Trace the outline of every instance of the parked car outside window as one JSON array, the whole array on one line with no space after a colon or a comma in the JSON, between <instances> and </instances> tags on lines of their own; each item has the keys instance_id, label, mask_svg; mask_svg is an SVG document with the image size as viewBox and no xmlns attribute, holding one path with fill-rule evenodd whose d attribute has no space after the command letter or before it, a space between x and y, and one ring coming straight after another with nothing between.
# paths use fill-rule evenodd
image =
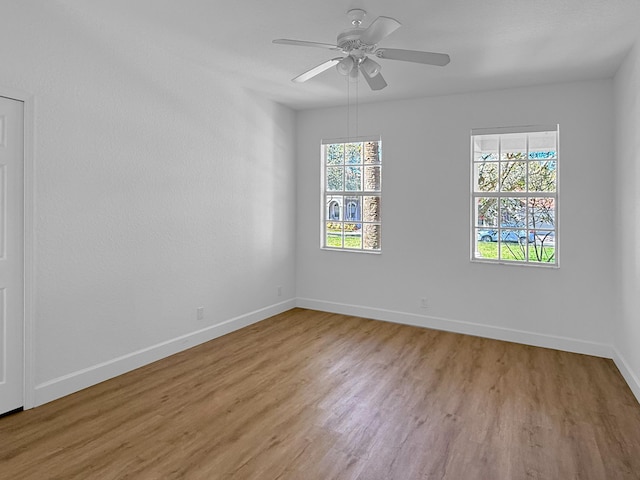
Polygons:
<instances>
[{"instance_id":1,"label":"parked car outside window","mask_svg":"<svg viewBox=\"0 0 640 480\"><path fill-rule=\"evenodd\" d=\"M500 234L497 227L477 230L477 240L485 242L497 242L499 234L502 242L510 242L524 244L527 242L527 234L526 230L522 229L522 225L506 223L501 225ZM528 241L533 242L535 237L534 232L529 232Z\"/></svg>"}]
</instances>

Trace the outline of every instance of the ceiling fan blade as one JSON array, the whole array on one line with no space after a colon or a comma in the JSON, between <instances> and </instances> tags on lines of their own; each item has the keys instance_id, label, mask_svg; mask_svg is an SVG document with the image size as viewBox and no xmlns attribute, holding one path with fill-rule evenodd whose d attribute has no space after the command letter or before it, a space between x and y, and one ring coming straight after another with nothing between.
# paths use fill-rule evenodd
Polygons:
<instances>
[{"instance_id":1,"label":"ceiling fan blade","mask_svg":"<svg viewBox=\"0 0 640 480\"><path fill-rule=\"evenodd\" d=\"M304 41L288 39L276 39L271 42L277 44L290 45L299 46L316 47L323 48L333 50L341 50L338 46L331 44L315 42Z\"/></svg>"},{"instance_id":2,"label":"ceiling fan blade","mask_svg":"<svg viewBox=\"0 0 640 480\"><path fill-rule=\"evenodd\" d=\"M335 58L327 61L303 73L292 79L293 82L297 83L301 83L306 81L321 73L335 65L343 58L339 58Z\"/></svg>"},{"instance_id":3,"label":"ceiling fan blade","mask_svg":"<svg viewBox=\"0 0 640 480\"><path fill-rule=\"evenodd\" d=\"M361 34L360 39L361 42L367 45L374 45L380 42L384 38L401 26L401 24L396 20L390 17L380 16L375 19L365 31Z\"/></svg>"},{"instance_id":4,"label":"ceiling fan blade","mask_svg":"<svg viewBox=\"0 0 640 480\"><path fill-rule=\"evenodd\" d=\"M378 73L372 77L368 75L364 68L360 68L360 71L365 79L370 88L375 91L383 89L388 85L380 73Z\"/></svg>"},{"instance_id":5,"label":"ceiling fan blade","mask_svg":"<svg viewBox=\"0 0 640 480\"><path fill-rule=\"evenodd\" d=\"M378 58L398 60L438 66L446 66L450 61L449 55L445 54L411 50L384 48L375 50L375 54Z\"/></svg>"}]
</instances>

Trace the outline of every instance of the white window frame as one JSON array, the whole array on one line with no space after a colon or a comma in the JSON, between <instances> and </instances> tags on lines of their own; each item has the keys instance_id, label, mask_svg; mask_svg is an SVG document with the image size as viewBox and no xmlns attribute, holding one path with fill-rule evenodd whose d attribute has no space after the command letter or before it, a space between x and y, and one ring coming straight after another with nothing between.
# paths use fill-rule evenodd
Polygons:
<instances>
[{"instance_id":1,"label":"white window frame","mask_svg":"<svg viewBox=\"0 0 640 480\"><path fill-rule=\"evenodd\" d=\"M530 126L486 128L471 129L471 173L470 177L471 205L471 262L494 263L508 265L520 265L559 268L559 216L560 164L559 124ZM529 178L530 162L539 161L538 157L532 159L529 142L529 135L526 136L526 153L524 161L526 161L525 186L524 191L501 191L502 172L501 167L508 162L502 158L502 141L504 135L546 133L555 132L555 146L556 157L549 159L555 161L555 191L529 191ZM507 198L522 198L526 206L529 198L545 198L552 199L554 203L553 217L553 229L543 227L538 230L552 230L554 254L551 261L540 261L530 255L532 243L538 240L535 229L531 225L529 208L525 206L525 220L523 227L503 227L503 221L502 204L501 199ZM475 138L481 136L498 137L498 147L496 164L498 168L498 187L496 192L476 191L476 166L484 162L477 159L475 153ZM497 198L497 225L493 226L492 230L497 231L497 258L483 258L478 249L480 231L484 229L477 210L478 198ZM520 236L524 233L526 247L520 249L524 258L519 260L502 258L502 241L503 235L515 234Z\"/></svg>"},{"instance_id":2,"label":"white window frame","mask_svg":"<svg viewBox=\"0 0 640 480\"><path fill-rule=\"evenodd\" d=\"M321 178L320 247L324 250L377 254L382 253L382 220L381 216L382 198L382 142L380 136L365 136L353 138L323 139L321 143ZM377 142L379 146L378 162L373 164L365 164L364 151L361 163L351 165L356 166L362 166L362 189L355 191L344 190L347 187L343 170L343 190L338 191L328 190L327 185L327 169L331 167L341 167L345 169L351 164L327 165L326 146L337 144L366 143L364 142ZM344 228L346 224L360 224L360 247L351 247L345 245L346 232ZM341 225L342 231L335 235L341 238L341 246L327 245L327 223L337 223ZM365 173L365 167L375 167L379 169L378 188L374 190L366 190ZM365 218L364 201L368 197L378 197L377 219ZM348 207L355 197L360 219L347 219ZM365 240L369 228L376 229L377 233L375 236L377 247L370 248ZM341 200L338 220L330 218L330 205L335 201Z\"/></svg>"}]
</instances>

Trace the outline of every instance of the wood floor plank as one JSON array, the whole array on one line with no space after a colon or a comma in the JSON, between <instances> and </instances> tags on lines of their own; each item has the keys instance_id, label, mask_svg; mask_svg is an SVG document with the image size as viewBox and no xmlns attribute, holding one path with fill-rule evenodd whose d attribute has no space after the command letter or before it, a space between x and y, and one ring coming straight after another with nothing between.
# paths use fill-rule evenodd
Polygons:
<instances>
[{"instance_id":1,"label":"wood floor plank","mask_svg":"<svg viewBox=\"0 0 640 480\"><path fill-rule=\"evenodd\" d=\"M295 309L38 408L0 418L0 479L251 479L270 480L555 479L640 479L640 406L611 360L317 311Z\"/></svg>"}]
</instances>

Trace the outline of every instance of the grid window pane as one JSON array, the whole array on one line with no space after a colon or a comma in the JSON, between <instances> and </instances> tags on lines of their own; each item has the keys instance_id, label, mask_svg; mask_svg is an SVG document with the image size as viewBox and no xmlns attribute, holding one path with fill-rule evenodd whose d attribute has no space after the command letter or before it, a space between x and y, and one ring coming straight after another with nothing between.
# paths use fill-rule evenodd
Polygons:
<instances>
[{"instance_id":1,"label":"grid window pane","mask_svg":"<svg viewBox=\"0 0 640 480\"><path fill-rule=\"evenodd\" d=\"M363 248L369 250L380 250L380 224L364 224L364 233Z\"/></svg>"},{"instance_id":2,"label":"grid window pane","mask_svg":"<svg viewBox=\"0 0 640 480\"><path fill-rule=\"evenodd\" d=\"M363 210L363 221L368 222L379 222L381 219L380 205L381 205L381 196L364 196L363 199L362 212Z\"/></svg>"},{"instance_id":3,"label":"grid window pane","mask_svg":"<svg viewBox=\"0 0 640 480\"><path fill-rule=\"evenodd\" d=\"M475 210L476 226L482 226L489 227L498 225L498 199L491 197L481 197L477 198L476 197Z\"/></svg>"},{"instance_id":4,"label":"grid window pane","mask_svg":"<svg viewBox=\"0 0 640 480\"><path fill-rule=\"evenodd\" d=\"M499 157L499 135L485 135L474 137L473 145L474 151L474 161L496 161Z\"/></svg>"},{"instance_id":5,"label":"grid window pane","mask_svg":"<svg viewBox=\"0 0 640 480\"><path fill-rule=\"evenodd\" d=\"M345 191L362 191L362 166L346 166L345 169Z\"/></svg>"},{"instance_id":6,"label":"grid window pane","mask_svg":"<svg viewBox=\"0 0 640 480\"><path fill-rule=\"evenodd\" d=\"M558 266L557 237L558 170L559 161L557 128L537 131L535 127L516 128L520 132L492 134L472 134L471 168L473 181L471 190L472 208L472 260L543 264ZM498 129L502 132L508 129Z\"/></svg>"},{"instance_id":7,"label":"grid window pane","mask_svg":"<svg viewBox=\"0 0 640 480\"><path fill-rule=\"evenodd\" d=\"M350 164L362 164L362 155L363 147L362 143L350 143L345 145L345 163Z\"/></svg>"},{"instance_id":8,"label":"grid window pane","mask_svg":"<svg viewBox=\"0 0 640 480\"><path fill-rule=\"evenodd\" d=\"M344 163L344 144L333 144L331 145L327 145L326 152L326 165L338 165Z\"/></svg>"},{"instance_id":9,"label":"grid window pane","mask_svg":"<svg viewBox=\"0 0 640 480\"><path fill-rule=\"evenodd\" d=\"M364 190L367 191L376 192L381 190L381 166L364 166Z\"/></svg>"},{"instance_id":10,"label":"grid window pane","mask_svg":"<svg viewBox=\"0 0 640 480\"><path fill-rule=\"evenodd\" d=\"M529 161L529 181L528 190L534 192L556 192L557 170L557 160L536 161Z\"/></svg>"},{"instance_id":11,"label":"grid window pane","mask_svg":"<svg viewBox=\"0 0 640 480\"><path fill-rule=\"evenodd\" d=\"M344 176L344 167L328 167L326 170L326 190L331 191L342 191L344 186L343 176Z\"/></svg>"},{"instance_id":12,"label":"grid window pane","mask_svg":"<svg viewBox=\"0 0 640 480\"><path fill-rule=\"evenodd\" d=\"M529 159L544 159L557 158L557 136L555 131L551 132L537 132L529 134Z\"/></svg>"},{"instance_id":13,"label":"grid window pane","mask_svg":"<svg viewBox=\"0 0 640 480\"><path fill-rule=\"evenodd\" d=\"M524 159L526 158L527 144L527 139L526 134L516 133L518 134L507 134L501 135L500 142L500 159L509 161L513 160Z\"/></svg>"},{"instance_id":14,"label":"grid window pane","mask_svg":"<svg viewBox=\"0 0 640 480\"><path fill-rule=\"evenodd\" d=\"M342 220L342 210L341 205L343 205L343 196L332 196L327 196L326 209L327 207L326 215L326 219L333 221L338 221Z\"/></svg>"},{"instance_id":15,"label":"grid window pane","mask_svg":"<svg viewBox=\"0 0 640 480\"><path fill-rule=\"evenodd\" d=\"M330 143L323 144L322 166L323 178L323 189L322 193L324 205L322 224L322 248L379 252L381 247L381 188L382 166L381 141L366 140L362 142Z\"/></svg>"},{"instance_id":16,"label":"grid window pane","mask_svg":"<svg viewBox=\"0 0 640 480\"><path fill-rule=\"evenodd\" d=\"M499 166L498 162L491 162L474 163L474 189L478 192L489 192L498 191Z\"/></svg>"},{"instance_id":17,"label":"grid window pane","mask_svg":"<svg viewBox=\"0 0 640 480\"><path fill-rule=\"evenodd\" d=\"M520 161L501 162L501 191L507 192L518 191L525 191L526 188L527 162Z\"/></svg>"},{"instance_id":18,"label":"grid window pane","mask_svg":"<svg viewBox=\"0 0 640 480\"><path fill-rule=\"evenodd\" d=\"M533 230L555 230L556 226L555 201L555 199L547 197L534 197L528 199L528 227Z\"/></svg>"},{"instance_id":19,"label":"grid window pane","mask_svg":"<svg viewBox=\"0 0 640 480\"><path fill-rule=\"evenodd\" d=\"M518 243L508 242L499 242L500 256L500 261L511 262L521 262L526 260L526 254L525 249L526 247Z\"/></svg>"},{"instance_id":20,"label":"grid window pane","mask_svg":"<svg viewBox=\"0 0 640 480\"><path fill-rule=\"evenodd\" d=\"M362 249L362 234L361 225L353 223L344 223L344 248L358 249Z\"/></svg>"}]
</instances>

